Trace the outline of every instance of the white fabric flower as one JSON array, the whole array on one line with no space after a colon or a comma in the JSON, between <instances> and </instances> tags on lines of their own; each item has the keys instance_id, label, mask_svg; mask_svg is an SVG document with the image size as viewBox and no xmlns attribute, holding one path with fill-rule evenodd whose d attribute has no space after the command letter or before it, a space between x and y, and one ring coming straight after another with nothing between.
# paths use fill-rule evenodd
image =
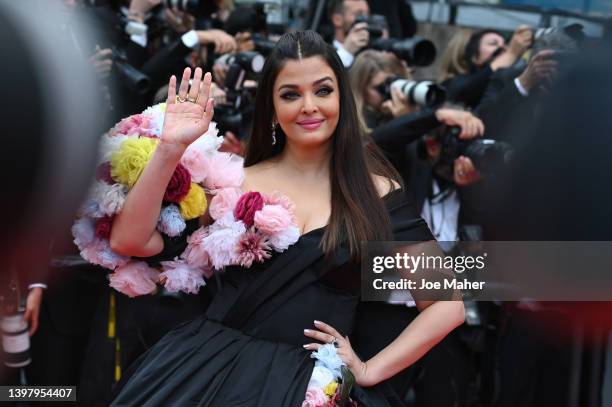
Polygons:
<instances>
[{"instance_id":1,"label":"white fabric flower","mask_svg":"<svg viewBox=\"0 0 612 407\"><path fill-rule=\"evenodd\" d=\"M294 226L290 226L276 233L269 236L269 241L271 245L276 251L281 252L285 250L290 246L297 242L300 236L300 232L299 228Z\"/></svg>"},{"instance_id":2,"label":"white fabric flower","mask_svg":"<svg viewBox=\"0 0 612 407\"><path fill-rule=\"evenodd\" d=\"M209 228L209 235L204 238L202 243L206 250L209 256L210 262L215 269L221 269L226 266L236 264L238 257L238 243L241 237L246 231L246 226L240 221L235 221L233 213L227 212L223 217L212 224Z\"/></svg>"},{"instance_id":3,"label":"white fabric flower","mask_svg":"<svg viewBox=\"0 0 612 407\"><path fill-rule=\"evenodd\" d=\"M186 223L180 213L180 209L175 205L168 205L160 210L160 217L158 221L157 227L158 231L172 237L180 235L184 231L186 227Z\"/></svg>"},{"instance_id":4,"label":"white fabric flower","mask_svg":"<svg viewBox=\"0 0 612 407\"><path fill-rule=\"evenodd\" d=\"M110 185L102 181L97 181L95 184L92 192L93 198L98 204L101 212L109 216L115 215L121 211L125 201L128 190L127 187L121 184L117 183Z\"/></svg>"},{"instance_id":5,"label":"white fabric flower","mask_svg":"<svg viewBox=\"0 0 612 407\"><path fill-rule=\"evenodd\" d=\"M308 382L308 387L323 388L327 385L334 380L334 375L331 370L322 365L315 364L309 383Z\"/></svg>"},{"instance_id":6,"label":"white fabric flower","mask_svg":"<svg viewBox=\"0 0 612 407\"><path fill-rule=\"evenodd\" d=\"M161 137L163 126L166 108L166 103L159 103L159 104L149 107L142 114L150 115L152 119L152 126L153 130L152 131L157 137Z\"/></svg>"},{"instance_id":7,"label":"white fabric flower","mask_svg":"<svg viewBox=\"0 0 612 407\"><path fill-rule=\"evenodd\" d=\"M101 138L99 145L99 155L98 162L100 163L109 162L111 158L112 153L118 150L123 142L128 139L133 138L128 136L123 135L113 136L109 136L108 134L104 134Z\"/></svg>"}]
</instances>

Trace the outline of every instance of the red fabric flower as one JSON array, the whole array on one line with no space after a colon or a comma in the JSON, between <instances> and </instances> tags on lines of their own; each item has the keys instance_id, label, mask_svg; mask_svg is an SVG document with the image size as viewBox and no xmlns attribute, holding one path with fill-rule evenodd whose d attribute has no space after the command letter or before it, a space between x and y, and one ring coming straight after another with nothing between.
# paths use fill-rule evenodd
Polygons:
<instances>
[{"instance_id":1,"label":"red fabric flower","mask_svg":"<svg viewBox=\"0 0 612 407\"><path fill-rule=\"evenodd\" d=\"M191 176L189 172L182 164L178 164L174 172L166 190L164 196L164 200L169 202L178 203L187 195L190 189L191 185Z\"/></svg>"},{"instance_id":2,"label":"red fabric flower","mask_svg":"<svg viewBox=\"0 0 612 407\"><path fill-rule=\"evenodd\" d=\"M96 179L100 181L102 181L110 185L114 184L115 182L111 175L111 166L110 162L104 162L97 167L96 174Z\"/></svg>"},{"instance_id":3,"label":"red fabric flower","mask_svg":"<svg viewBox=\"0 0 612 407\"><path fill-rule=\"evenodd\" d=\"M249 192L242 195L238 201L234 210L234 216L237 220L241 220L245 224L248 229L254 224L254 217L256 212L263 208L264 204L264 199L262 195L258 192Z\"/></svg>"},{"instance_id":4,"label":"red fabric flower","mask_svg":"<svg viewBox=\"0 0 612 407\"><path fill-rule=\"evenodd\" d=\"M95 227L95 235L99 238L108 240L110 237L112 226L113 221L113 217L109 216L104 216L106 217L101 218L96 222Z\"/></svg>"}]
</instances>

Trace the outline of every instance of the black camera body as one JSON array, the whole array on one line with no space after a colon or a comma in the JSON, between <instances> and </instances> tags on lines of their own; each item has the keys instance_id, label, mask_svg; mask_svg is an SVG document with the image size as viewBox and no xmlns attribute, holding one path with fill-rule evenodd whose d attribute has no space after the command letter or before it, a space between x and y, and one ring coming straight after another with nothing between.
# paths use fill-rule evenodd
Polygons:
<instances>
[{"instance_id":1,"label":"black camera body","mask_svg":"<svg viewBox=\"0 0 612 407\"><path fill-rule=\"evenodd\" d=\"M353 26L360 23L367 23L367 29L369 33L370 37L370 42L377 39L382 38L384 30L389 28L385 16L375 14L370 16L361 15L356 17L352 25Z\"/></svg>"},{"instance_id":2,"label":"black camera body","mask_svg":"<svg viewBox=\"0 0 612 407\"><path fill-rule=\"evenodd\" d=\"M215 106L215 116L219 130L223 135L226 131L230 131L235 134L237 138L242 138L246 135L250 134L250 126L252 122L253 99L254 97L249 89L244 88L244 82L248 76L258 74L262 69L265 61L263 56L256 52L242 52L229 56L228 61L229 68L225 82L226 102Z\"/></svg>"},{"instance_id":3,"label":"black camera body","mask_svg":"<svg viewBox=\"0 0 612 407\"><path fill-rule=\"evenodd\" d=\"M447 127L439 135L438 140L441 145L441 152L436 167L440 175L448 179L452 179L454 161L461 156L469 157L479 174L484 177L491 177L498 173L500 168L511 161L513 153L513 147L509 143L483 138L477 138L469 140L462 140L458 138L462 128L456 127Z\"/></svg>"},{"instance_id":4,"label":"black camera body","mask_svg":"<svg viewBox=\"0 0 612 407\"><path fill-rule=\"evenodd\" d=\"M128 61L125 52L116 47L112 47L112 53L113 69L116 73L120 82L125 84L127 88L136 93L141 95L145 94L150 90L151 82L150 78L146 75L132 66Z\"/></svg>"},{"instance_id":5,"label":"black camera body","mask_svg":"<svg viewBox=\"0 0 612 407\"><path fill-rule=\"evenodd\" d=\"M367 29L370 36L368 47L377 50L391 52L411 66L427 66L434 62L437 53L435 45L432 41L419 37L413 37L406 39L382 38L385 29L389 28L385 17L381 15L372 15L370 16L357 16L352 25L353 26L359 23L368 23Z\"/></svg>"}]
</instances>

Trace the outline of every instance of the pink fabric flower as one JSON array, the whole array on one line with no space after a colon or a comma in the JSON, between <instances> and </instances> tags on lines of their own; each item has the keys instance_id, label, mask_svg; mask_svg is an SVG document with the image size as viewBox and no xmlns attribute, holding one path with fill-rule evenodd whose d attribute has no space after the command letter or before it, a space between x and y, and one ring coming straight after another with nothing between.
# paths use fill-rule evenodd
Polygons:
<instances>
[{"instance_id":1,"label":"pink fabric flower","mask_svg":"<svg viewBox=\"0 0 612 407\"><path fill-rule=\"evenodd\" d=\"M157 282L159 278L159 273L154 269L148 266L148 264L142 261L130 262L123 266L118 267L115 272L109 275L110 283L109 285L118 291L130 297L134 297L151 293L155 291Z\"/></svg>"},{"instance_id":2,"label":"pink fabric flower","mask_svg":"<svg viewBox=\"0 0 612 407\"><path fill-rule=\"evenodd\" d=\"M181 291L192 294L198 293L200 287L205 285L202 269L192 267L184 261L165 261L167 262L160 262L164 270L160 275L160 277L165 277L164 287L171 292L176 292Z\"/></svg>"},{"instance_id":3,"label":"pink fabric flower","mask_svg":"<svg viewBox=\"0 0 612 407\"><path fill-rule=\"evenodd\" d=\"M154 125L151 116L144 114L136 114L123 119L110 131L110 136L127 135L134 135L136 134L140 136L151 137L156 137Z\"/></svg>"},{"instance_id":4,"label":"pink fabric flower","mask_svg":"<svg viewBox=\"0 0 612 407\"><path fill-rule=\"evenodd\" d=\"M210 235L203 239L203 244L209 256L211 264L215 269L219 270L229 265L234 265L238 264L237 258L238 256L238 243L241 237L246 231L244 222L234 220L233 213L229 212L224 215L225 216L209 226Z\"/></svg>"},{"instance_id":5,"label":"pink fabric flower","mask_svg":"<svg viewBox=\"0 0 612 407\"><path fill-rule=\"evenodd\" d=\"M302 404L302 407L328 407L329 405L327 397L323 391L323 390L319 388L312 387L307 389L306 395L305 399Z\"/></svg>"},{"instance_id":6,"label":"pink fabric flower","mask_svg":"<svg viewBox=\"0 0 612 407\"><path fill-rule=\"evenodd\" d=\"M264 206L264 200L262 195L258 192L247 192L241 196L236 205L234 211L234 217L240 221L241 219L248 229L254 224L254 218L257 211L261 210Z\"/></svg>"},{"instance_id":7,"label":"pink fabric flower","mask_svg":"<svg viewBox=\"0 0 612 407\"><path fill-rule=\"evenodd\" d=\"M120 255L112 251L108 240L104 239L95 238L89 245L82 247L80 253L83 258L91 263L113 270L119 267L123 266L129 262L129 257Z\"/></svg>"},{"instance_id":8,"label":"pink fabric flower","mask_svg":"<svg viewBox=\"0 0 612 407\"><path fill-rule=\"evenodd\" d=\"M217 191L215 195L211 200L209 208L209 212L212 218L216 220L221 218L228 212L233 211L237 203L240 198L241 194L240 190L236 188L224 188Z\"/></svg>"},{"instance_id":9,"label":"pink fabric flower","mask_svg":"<svg viewBox=\"0 0 612 407\"><path fill-rule=\"evenodd\" d=\"M271 257L270 253L271 249L266 236L260 233L258 233L252 230L249 230L245 233L244 233L238 243L238 261L241 266L249 268L255 262L261 263L265 260Z\"/></svg>"},{"instance_id":10,"label":"pink fabric flower","mask_svg":"<svg viewBox=\"0 0 612 407\"><path fill-rule=\"evenodd\" d=\"M210 258L203 240L210 234L209 229L205 227L201 227L191 234L187 239L187 247L180 257L187 262L192 267L196 267L202 269L206 277L209 278L212 276L212 270L210 262Z\"/></svg>"},{"instance_id":11,"label":"pink fabric flower","mask_svg":"<svg viewBox=\"0 0 612 407\"><path fill-rule=\"evenodd\" d=\"M111 233L113 220L113 216L105 216L105 217L98 219L95 226L95 233L96 237L103 239L109 239Z\"/></svg>"},{"instance_id":12,"label":"pink fabric flower","mask_svg":"<svg viewBox=\"0 0 612 407\"><path fill-rule=\"evenodd\" d=\"M191 176L188 170L184 166L179 163L176 168L171 178L164 195L164 200L169 202L178 203L187 195L190 189L191 185Z\"/></svg>"},{"instance_id":13,"label":"pink fabric flower","mask_svg":"<svg viewBox=\"0 0 612 407\"><path fill-rule=\"evenodd\" d=\"M295 204L285 195L277 191L275 191L270 195L265 196L265 203L271 205L279 205L286 209L290 213L291 217L291 223L296 226L297 225L297 221L295 217Z\"/></svg>"},{"instance_id":14,"label":"pink fabric flower","mask_svg":"<svg viewBox=\"0 0 612 407\"><path fill-rule=\"evenodd\" d=\"M191 175L193 183L202 183L207 176L211 158L206 152L198 148L193 147L193 145L190 145L181 158L181 164L188 170Z\"/></svg>"},{"instance_id":15,"label":"pink fabric flower","mask_svg":"<svg viewBox=\"0 0 612 407\"><path fill-rule=\"evenodd\" d=\"M291 215L287 209L280 205L266 205L254 215L254 222L256 227L266 233L273 234L280 232L292 225L291 220Z\"/></svg>"},{"instance_id":16,"label":"pink fabric flower","mask_svg":"<svg viewBox=\"0 0 612 407\"><path fill-rule=\"evenodd\" d=\"M223 188L235 187L238 188L242 185L244 177L244 172L243 167L244 161L242 157L222 152L215 152L207 161L208 166L207 169L208 173L203 181L204 186L209 190L215 190Z\"/></svg>"},{"instance_id":17,"label":"pink fabric flower","mask_svg":"<svg viewBox=\"0 0 612 407\"><path fill-rule=\"evenodd\" d=\"M108 162L104 162L97 167L96 174L96 179L100 181L102 181L110 185L114 184L115 182L113 179L111 175L111 166L110 162L106 161Z\"/></svg>"}]
</instances>

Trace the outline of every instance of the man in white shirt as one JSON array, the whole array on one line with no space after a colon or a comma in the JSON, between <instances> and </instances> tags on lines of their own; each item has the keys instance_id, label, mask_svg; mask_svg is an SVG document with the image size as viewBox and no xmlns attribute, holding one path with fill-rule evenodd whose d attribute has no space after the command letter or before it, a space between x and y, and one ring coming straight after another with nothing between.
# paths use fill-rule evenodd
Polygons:
<instances>
[{"instance_id":1,"label":"man in white shirt","mask_svg":"<svg viewBox=\"0 0 612 407\"><path fill-rule=\"evenodd\" d=\"M369 16L369 7L366 0L333 0L330 5L330 11L331 19L334 29L334 39L333 44L337 51L345 67L350 68L357 52L368 45L369 39L369 33L367 29L367 23L360 23L353 26L355 19L359 16Z\"/></svg>"}]
</instances>

